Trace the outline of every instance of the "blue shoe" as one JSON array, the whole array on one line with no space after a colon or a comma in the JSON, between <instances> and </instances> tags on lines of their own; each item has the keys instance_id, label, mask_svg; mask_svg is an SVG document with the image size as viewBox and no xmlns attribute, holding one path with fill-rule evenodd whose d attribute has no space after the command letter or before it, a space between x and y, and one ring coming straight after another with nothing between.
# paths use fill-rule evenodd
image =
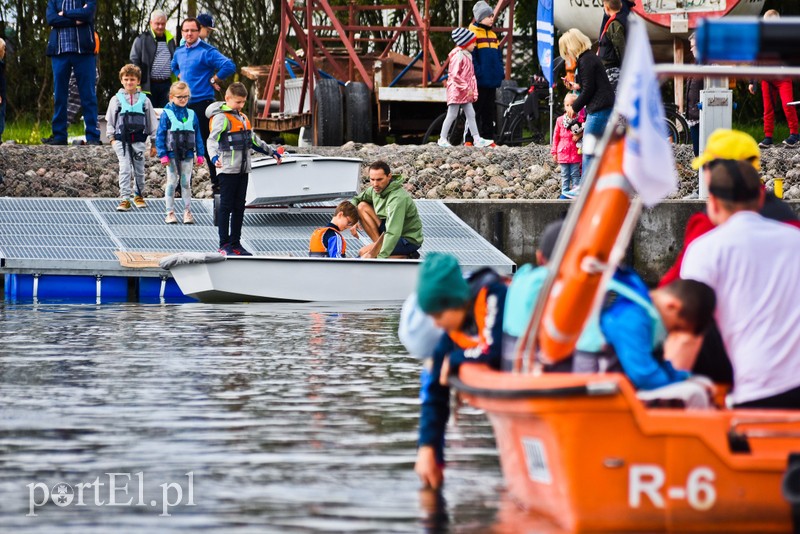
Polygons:
<instances>
[{"instance_id":1,"label":"blue shoe","mask_svg":"<svg viewBox=\"0 0 800 534\"><path fill-rule=\"evenodd\" d=\"M239 256L252 256L253 254L248 251L243 247L240 242L230 246L231 254Z\"/></svg>"},{"instance_id":2,"label":"blue shoe","mask_svg":"<svg viewBox=\"0 0 800 534\"><path fill-rule=\"evenodd\" d=\"M772 137L766 137L757 145L761 148L770 148L774 145Z\"/></svg>"},{"instance_id":3,"label":"blue shoe","mask_svg":"<svg viewBox=\"0 0 800 534\"><path fill-rule=\"evenodd\" d=\"M221 246L218 250L218 252L224 256L230 255L234 255L231 245L226 243Z\"/></svg>"},{"instance_id":4,"label":"blue shoe","mask_svg":"<svg viewBox=\"0 0 800 534\"><path fill-rule=\"evenodd\" d=\"M557 198L560 200L565 200L565 199L569 200L570 198L563 193Z\"/></svg>"},{"instance_id":5,"label":"blue shoe","mask_svg":"<svg viewBox=\"0 0 800 534\"><path fill-rule=\"evenodd\" d=\"M781 143L787 147L794 148L798 147L798 142L800 142L800 136L797 134L792 134L788 137Z\"/></svg>"}]
</instances>

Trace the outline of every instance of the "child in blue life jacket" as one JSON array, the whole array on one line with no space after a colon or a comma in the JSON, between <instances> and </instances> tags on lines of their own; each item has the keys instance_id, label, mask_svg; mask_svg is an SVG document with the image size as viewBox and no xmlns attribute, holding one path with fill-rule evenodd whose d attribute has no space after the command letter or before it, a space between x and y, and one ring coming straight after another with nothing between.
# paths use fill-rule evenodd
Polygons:
<instances>
[{"instance_id":1,"label":"child in blue life jacket","mask_svg":"<svg viewBox=\"0 0 800 534\"><path fill-rule=\"evenodd\" d=\"M117 156L119 163L119 185L121 201L116 210L124 212L131 210L132 204L138 208L146 208L143 193L145 184L144 175L145 141L156 133L157 119L151 103L147 96L138 89L141 77L141 69L133 64L127 64L120 70L119 77L123 88L111 98L106 115L107 127L107 135ZM133 200L131 203L131 181L132 177L134 181L133 190Z\"/></svg>"},{"instance_id":2,"label":"child in blue life jacket","mask_svg":"<svg viewBox=\"0 0 800 534\"><path fill-rule=\"evenodd\" d=\"M358 223L360 219L357 208L348 200L340 203L336 208L330 223L327 226L318 228L312 233L309 246L309 257L344 258L346 253L346 242L340 233Z\"/></svg>"},{"instance_id":3,"label":"child in blue life jacket","mask_svg":"<svg viewBox=\"0 0 800 534\"><path fill-rule=\"evenodd\" d=\"M240 244L251 162L250 150L255 150L273 157L280 163L281 159L279 152L261 139L253 132L248 117L241 112L247 100L247 89L242 83L236 82L230 85L226 91L224 102L216 102L207 107L206 115L211 121L207 148L208 154L218 173L217 177L220 189L220 202L218 214L219 249L220 253L247 256L253 255Z\"/></svg>"},{"instance_id":4,"label":"child in blue life jacket","mask_svg":"<svg viewBox=\"0 0 800 534\"><path fill-rule=\"evenodd\" d=\"M449 417L449 389L446 378L451 374L457 374L460 364L483 363L497 369L501 368L502 328L506 294L506 282L491 269L482 269L472 274L465 280L455 257L440 253L430 253L420 267L417 294L417 304L422 311L432 317L434 324L444 331L431 359L424 366L421 379L421 408L417 460L414 468L424 485L436 488L442 485L443 477L445 428Z\"/></svg>"},{"instance_id":5,"label":"child in blue life jacket","mask_svg":"<svg viewBox=\"0 0 800 534\"><path fill-rule=\"evenodd\" d=\"M188 84L179 81L172 84L169 94L170 102L165 106L161 115L156 138L157 155L163 165L167 167L167 183L165 189L166 212L165 223L170 224L178 223L174 208L174 196L179 180L181 187L181 197L184 203L183 224L194 224L191 208L191 183L193 163L202 166L204 162L204 145L199 122L200 118L187 105L190 95Z\"/></svg>"}]
</instances>

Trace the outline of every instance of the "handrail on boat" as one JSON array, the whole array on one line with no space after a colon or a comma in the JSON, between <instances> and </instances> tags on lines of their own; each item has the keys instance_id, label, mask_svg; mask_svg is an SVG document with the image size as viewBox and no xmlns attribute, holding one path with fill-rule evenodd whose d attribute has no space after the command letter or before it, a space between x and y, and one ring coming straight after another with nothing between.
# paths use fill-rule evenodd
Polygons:
<instances>
[{"instance_id":1,"label":"handrail on boat","mask_svg":"<svg viewBox=\"0 0 800 534\"><path fill-rule=\"evenodd\" d=\"M582 396L607 396L614 395L620 391L617 383L612 381L594 382L582 385L547 388L505 389L482 388L465 384L458 376L453 375L448 378L449 384L459 391L465 393L487 398L512 400L517 399L550 398L560 398Z\"/></svg>"}]
</instances>

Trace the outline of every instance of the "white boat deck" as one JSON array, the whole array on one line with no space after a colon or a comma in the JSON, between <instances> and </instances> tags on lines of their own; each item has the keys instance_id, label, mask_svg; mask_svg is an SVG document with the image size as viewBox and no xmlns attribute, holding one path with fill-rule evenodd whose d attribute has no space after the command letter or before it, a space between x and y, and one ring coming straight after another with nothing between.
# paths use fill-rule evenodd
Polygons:
<instances>
[{"instance_id":1,"label":"white boat deck","mask_svg":"<svg viewBox=\"0 0 800 534\"><path fill-rule=\"evenodd\" d=\"M208 200L192 200L195 225L166 225L163 221L165 209L164 199L147 199L147 209L116 212L118 199L0 198L0 273L35 274L93 274L123 276L165 276L165 271L156 268L136 269L121 266L115 251L162 253L193 251L213 252L217 250L218 236L212 221L212 202ZM308 243L312 230L329 222L336 202L303 205L291 209L263 211L248 210L245 215L242 244L256 255L307 257ZM447 252L456 255L465 270L489 265L502 273L512 273L515 264L454 214L440 201L419 200L417 204L423 223L425 241L420 251L422 256L432 251ZM361 242L345 232L348 250L354 252L370 241L365 236ZM182 200L177 199L175 208L178 214L183 210Z\"/></svg>"}]
</instances>

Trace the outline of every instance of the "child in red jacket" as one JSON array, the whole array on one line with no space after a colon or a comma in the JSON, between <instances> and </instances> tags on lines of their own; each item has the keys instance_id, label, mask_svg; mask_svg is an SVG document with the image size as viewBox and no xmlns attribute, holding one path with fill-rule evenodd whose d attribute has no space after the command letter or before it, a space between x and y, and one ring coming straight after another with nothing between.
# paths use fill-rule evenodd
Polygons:
<instances>
[{"instance_id":1,"label":"child in red jacket","mask_svg":"<svg viewBox=\"0 0 800 534\"><path fill-rule=\"evenodd\" d=\"M559 164L561 172L561 199L569 198L568 192L580 185L581 175L581 157L578 147L578 141L582 133L573 132L574 126L581 124L576 122L578 118L570 115L570 110L557 118L552 138L551 151L554 162ZM568 93L564 100L564 109L571 110L571 105L576 97L574 93Z\"/></svg>"}]
</instances>

